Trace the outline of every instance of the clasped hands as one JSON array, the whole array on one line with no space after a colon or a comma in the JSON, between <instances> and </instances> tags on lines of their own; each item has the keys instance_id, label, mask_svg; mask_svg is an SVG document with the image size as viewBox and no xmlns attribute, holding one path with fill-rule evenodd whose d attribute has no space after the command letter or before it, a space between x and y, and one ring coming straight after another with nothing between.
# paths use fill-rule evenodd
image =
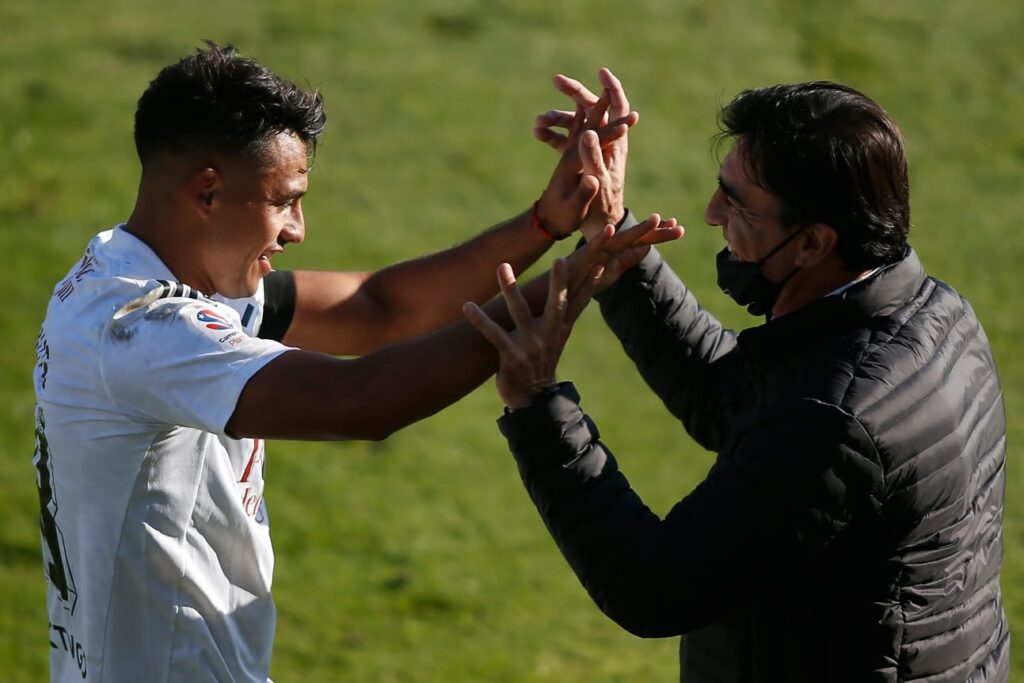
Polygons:
<instances>
[{"instance_id":1,"label":"clasped hands","mask_svg":"<svg viewBox=\"0 0 1024 683\"><path fill-rule=\"evenodd\" d=\"M557 364L574 324L595 292L613 283L626 270L636 265L654 244L678 239L684 233L673 217L663 221L657 213L636 225L616 232L613 224L622 220L628 129L638 122L638 114L631 111L620 81L606 68L599 73L603 93L598 98L578 81L560 75L555 78L555 86L576 104L575 112L553 110L538 116L534 136L563 154L537 207L544 224L566 234L578 227L588 243L565 259L556 259L548 275L547 296L541 316L535 316L508 263L499 266L497 275L501 291L514 327L508 331L473 303L464 304L463 311L469 322L496 348L500 359L496 382L499 396L512 410L530 405L538 395L555 383ZM566 129L566 135L551 130L556 127Z\"/></svg>"}]
</instances>

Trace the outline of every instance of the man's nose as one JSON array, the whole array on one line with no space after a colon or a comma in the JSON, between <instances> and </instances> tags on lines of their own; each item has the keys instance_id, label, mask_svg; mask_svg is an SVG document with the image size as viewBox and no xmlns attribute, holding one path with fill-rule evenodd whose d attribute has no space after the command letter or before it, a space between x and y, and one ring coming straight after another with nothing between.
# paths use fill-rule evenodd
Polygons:
<instances>
[{"instance_id":1,"label":"man's nose","mask_svg":"<svg viewBox=\"0 0 1024 683\"><path fill-rule=\"evenodd\" d=\"M721 188L715 190L708 203L705 211L704 220L709 226L716 227L724 225L725 219L727 203Z\"/></svg>"},{"instance_id":2,"label":"man's nose","mask_svg":"<svg viewBox=\"0 0 1024 683\"><path fill-rule=\"evenodd\" d=\"M300 244L304 239L305 234L304 219L301 209L298 209L295 218L287 224L285 228L281 231L280 239L283 243Z\"/></svg>"}]
</instances>

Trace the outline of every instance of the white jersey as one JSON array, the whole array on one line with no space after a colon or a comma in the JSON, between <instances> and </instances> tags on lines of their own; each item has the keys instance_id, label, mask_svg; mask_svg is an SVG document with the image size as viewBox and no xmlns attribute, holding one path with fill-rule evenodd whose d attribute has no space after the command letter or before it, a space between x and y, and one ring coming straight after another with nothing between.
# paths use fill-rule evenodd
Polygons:
<instances>
[{"instance_id":1,"label":"white jersey","mask_svg":"<svg viewBox=\"0 0 1024 683\"><path fill-rule=\"evenodd\" d=\"M214 301L177 282L152 250L120 226L94 237L84 256L56 286L39 337L34 378L37 400L37 447L34 460L40 495L44 568L47 578L51 681L183 681L267 681L275 619L271 590L273 555L263 494L264 441L257 439L232 439L223 430L248 379L289 347L255 336L262 319L263 287L250 300Z\"/></svg>"}]
</instances>

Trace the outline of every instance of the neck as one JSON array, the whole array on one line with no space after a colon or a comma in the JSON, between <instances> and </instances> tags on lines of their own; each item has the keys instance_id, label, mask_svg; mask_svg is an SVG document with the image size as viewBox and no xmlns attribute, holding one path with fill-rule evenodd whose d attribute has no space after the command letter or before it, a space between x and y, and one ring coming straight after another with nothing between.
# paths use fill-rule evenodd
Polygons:
<instances>
[{"instance_id":1,"label":"neck","mask_svg":"<svg viewBox=\"0 0 1024 683\"><path fill-rule=\"evenodd\" d=\"M214 293L211 281L202 276L201 263L191 248L195 242L194 227L176 202L160 193L149 191L143 181L136 203L124 229L142 241L154 252L173 274L176 280L208 295Z\"/></svg>"},{"instance_id":2,"label":"neck","mask_svg":"<svg viewBox=\"0 0 1024 683\"><path fill-rule=\"evenodd\" d=\"M826 296L831 292L863 277L871 271L849 271L841 267L827 267L824 263L817 266L801 269L785 285L772 309L771 316L774 319L796 311Z\"/></svg>"}]
</instances>

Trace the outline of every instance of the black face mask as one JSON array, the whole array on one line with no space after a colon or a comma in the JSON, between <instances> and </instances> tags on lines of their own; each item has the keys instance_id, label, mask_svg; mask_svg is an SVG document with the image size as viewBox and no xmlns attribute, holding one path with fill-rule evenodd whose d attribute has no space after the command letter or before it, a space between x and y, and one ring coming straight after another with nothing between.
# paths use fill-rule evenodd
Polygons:
<instances>
[{"instance_id":1,"label":"black face mask","mask_svg":"<svg viewBox=\"0 0 1024 683\"><path fill-rule=\"evenodd\" d=\"M718 286L737 303L746 307L749 313L756 316L765 315L770 312L780 293L783 286L800 270L799 266L795 268L779 283L774 283L766 279L761 271L762 264L803 231L803 227L789 235L758 262L747 262L731 259L729 250L726 246L716 257Z\"/></svg>"}]
</instances>

